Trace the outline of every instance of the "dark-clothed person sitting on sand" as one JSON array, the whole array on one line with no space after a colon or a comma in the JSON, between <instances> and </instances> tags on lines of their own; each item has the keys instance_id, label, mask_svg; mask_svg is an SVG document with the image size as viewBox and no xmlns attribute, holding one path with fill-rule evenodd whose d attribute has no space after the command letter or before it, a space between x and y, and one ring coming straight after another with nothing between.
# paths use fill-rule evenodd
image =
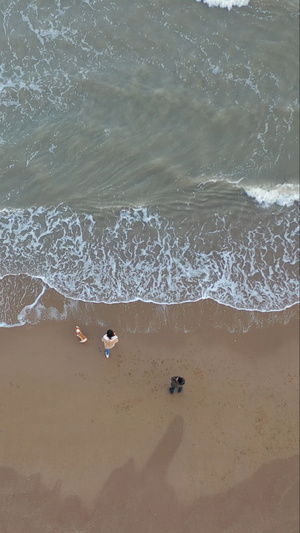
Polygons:
<instances>
[{"instance_id":1,"label":"dark-clothed person sitting on sand","mask_svg":"<svg viewBox=\"0 0 300 533\"><path fill-rule=\"evenodd\" d=\"M177 392L180 393L182 392L183 385L185 384L185 379L182 377L179 376L175 376L171 378L171 386L169 389L170 393L173 394L175 389L177 389Z\"/></svg>"}]
</instances>

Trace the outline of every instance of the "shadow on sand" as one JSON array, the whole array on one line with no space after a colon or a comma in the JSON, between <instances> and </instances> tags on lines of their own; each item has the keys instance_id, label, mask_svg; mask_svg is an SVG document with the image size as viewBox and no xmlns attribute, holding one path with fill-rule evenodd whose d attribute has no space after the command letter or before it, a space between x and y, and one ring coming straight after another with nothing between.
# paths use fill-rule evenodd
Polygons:
<instances>
[{"instance_id":1,"label":"shadow on sand","mask_svg":"<svg viewBox=\"0 0 300 533\"><path fill-rule=\"evenodd\" d=\"M132 458L124 466L113 471L97 497L90 512L78 497L62 498L60 481L51 490L41 482L41 475L25 477L8 468L0 468L0 533L198 533L298 533L299 472L297 456L268 463L259 468L252 477L227 491L211 496L199 496L190 506L180 503L172 486L167 482L167 474L172 460L181 442L183 435L183 418L176 415L142 471L137 471ZM178 474L178 483L182 482Z\"/></svg>"}]
</instances>

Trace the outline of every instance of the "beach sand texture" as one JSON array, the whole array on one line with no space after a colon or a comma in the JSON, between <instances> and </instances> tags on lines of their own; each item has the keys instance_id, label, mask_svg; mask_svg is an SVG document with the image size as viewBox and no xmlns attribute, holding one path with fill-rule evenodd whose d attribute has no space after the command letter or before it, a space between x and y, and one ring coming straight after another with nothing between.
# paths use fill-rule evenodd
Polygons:
<instances>
[{"instance_id":1,"label":"beach sand texture","mask_svg":"<svg viewBox=\"0 0 300 533\"><path fill-rule=\"evenodd\" d=\"M296 533L298 529L298 477L299 393L298 321L296 317L287 324L252 327L245 333L230 333L224 328L213 328L208 304L200 325L187 333L175 331L170 320L159 329L148 333L127 333L126 326L138 311L145 322L150 321L151 307L144 304L126 305L127 321L122 328L117 319L119 342L107 361L100 338L106 329L96 324L79 324L89 341L85 345L78 342L73 321L48 321L35 325L1 330L0 517L0 533L68 532L129 533L137 532L174 533ZM186 380L183 393L170 395L168 389L171 375L183 375ZM124 315L124 305L108 306L108 321ZM193 324L196 306L186 306L187 317ZM225 308L224 315L234 312Z\"/></svg>"}]
</instances>

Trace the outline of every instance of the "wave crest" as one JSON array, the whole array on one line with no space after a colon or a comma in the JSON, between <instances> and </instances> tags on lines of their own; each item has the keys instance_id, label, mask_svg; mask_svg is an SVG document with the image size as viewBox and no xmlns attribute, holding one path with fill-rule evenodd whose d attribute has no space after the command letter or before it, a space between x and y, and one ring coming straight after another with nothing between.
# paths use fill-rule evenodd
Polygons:
<instances>
[{"instance_id":1,"label":"wave crest","mask_svg":"<svg viewBox=\"0 0 300 533\"><path fill-rule=\"evenodd\" d=\"M196 2L200 2L202 1L210 7L217 7L226 8L229 10L233 8L234 7L243 7L248 5L249 4L249 0L196 0Z\"/></svg>"},{"instance_id":2,"label":"wave crest","mask_svg":"<svg viewBox=\"0 0 300 533\"><path fill-rule=\"evenodd\" d=\"M276 203L281 206L292 206L295 202L299 202L299 184L290 184L280 184L276 186L264 187L252 186L244 187L245 190L249 197L253 198L260 204L266 207Z\"/></svg>"}]
</instances>

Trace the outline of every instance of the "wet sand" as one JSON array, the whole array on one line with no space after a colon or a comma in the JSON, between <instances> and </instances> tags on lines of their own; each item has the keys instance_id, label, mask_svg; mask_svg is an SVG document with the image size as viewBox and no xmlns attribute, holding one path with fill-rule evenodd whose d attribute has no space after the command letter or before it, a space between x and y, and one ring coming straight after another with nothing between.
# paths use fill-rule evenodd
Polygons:
<instances>
[{"instance_id":1,"label":"wet sand","mask_svg":"<svg viewBox=\"0 0 300 533\"><path fill-rule=\"evenodd\" d=\"M224 328L213 328L213 316L203 312L199 326L195 325L195 306L185 305L187 322L194 325L189 333L175 330L171 313L160 327L145 333L128 333L128 328L137 312L144 323L151 322L149 305L132 304L125 306L107 306L107 326L99 326L97 317L87 325L79 324L89 341L81 345L75 335L75 322L71 319L63 322L47 321L35 326L1 329L0 422L0 531L4 533L63 532L131 533L135 532L176 533L296 533L298 529L299 447L299 348L298 319L294 318L286 325L271 322L263 327L253 325L247 333L230 333ZM107 328L115 326L121 342L112 350L110 359L105 358L101 337ZM182 375L187 380L183 392L172 396L167 392L171 375ZM224 307L222 314L233 314Z\"/></svg>"}]
</instances>

